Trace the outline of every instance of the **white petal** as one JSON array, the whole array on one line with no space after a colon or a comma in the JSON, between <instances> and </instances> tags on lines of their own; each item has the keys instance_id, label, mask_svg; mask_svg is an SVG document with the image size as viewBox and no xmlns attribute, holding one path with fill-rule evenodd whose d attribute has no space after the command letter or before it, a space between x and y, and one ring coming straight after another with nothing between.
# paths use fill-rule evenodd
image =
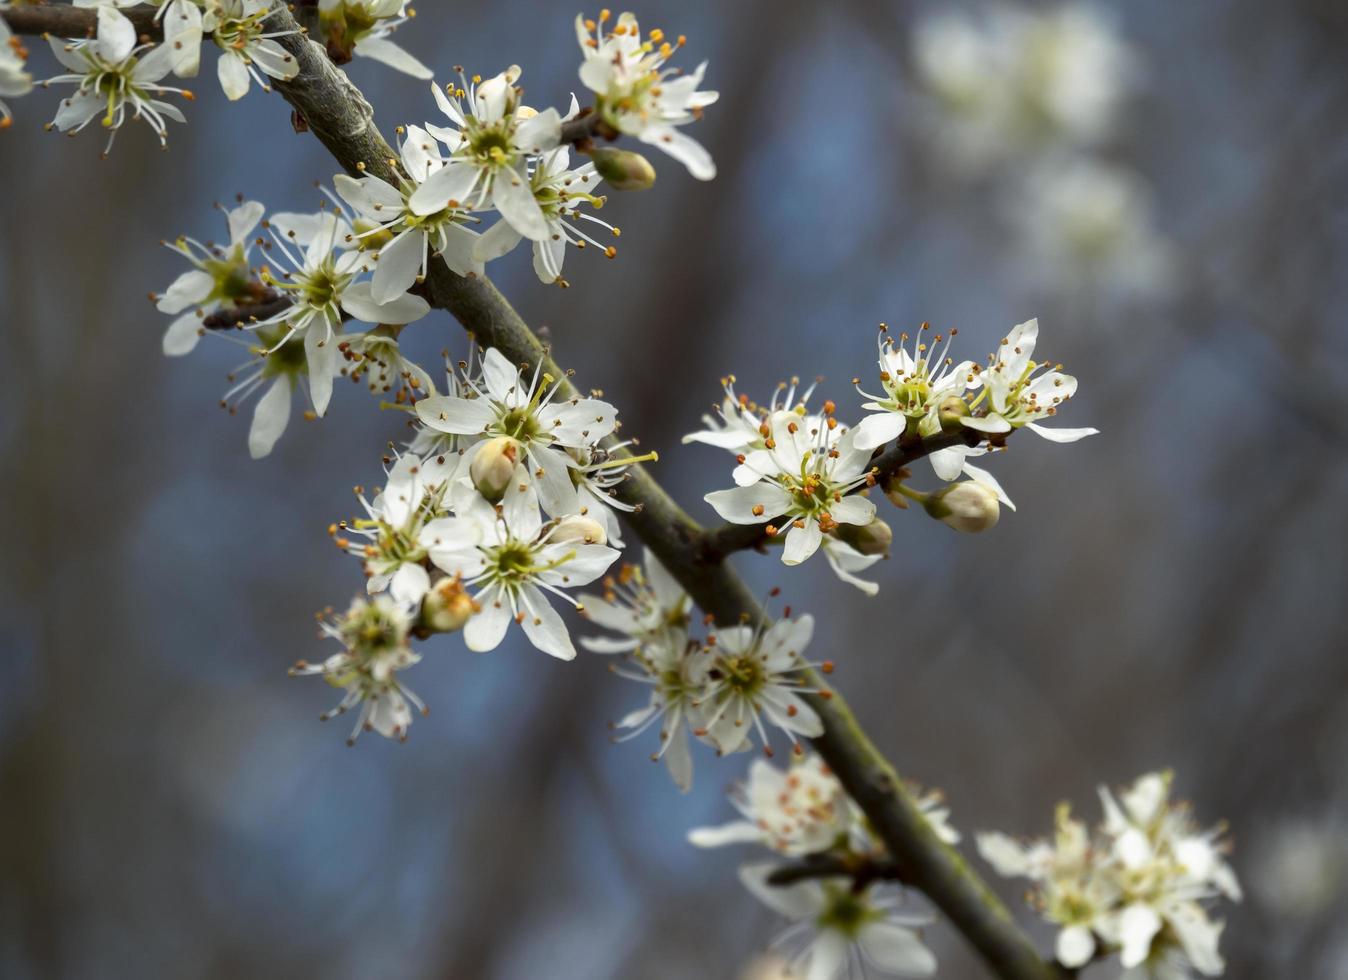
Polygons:
<instances>
[{"instance_id":1,"label":"white petal","mask_svg":"<svg viewBox=\"0 0 1348 980\"><path fill-rule=\"evenodd\" d=\"M983 417L967 416L960 419L962 425L975 430L990 433L1002 433L1011 431L1011 425L1001 415L994 414Z\"/></svg>"},{"instance_id":2,"label":"white petal","mask_svg":"<svg viewBox=\"0 0 1348 980\"><path fill-rule=\"evenodd\" d=\"M936 958L923 944L917 933L912 930L887 921L878 921L862 927L857 937L862 949L873 962L884 971L909 976L930 976L935 973L937 965Z\"/></svg>"},{"instance_id":3,"label":"white petal","mask_svg":"<svg viewBox=\"0 0 1348 980\"><path fill-rule=\"evenodd\" d=\"M1119 920L1119 935L1122 948L1120 958L1121 965L1128 968L1140 965L1148 958L1152 941L1162 925L1161 919L1153 909L1140 903L1135 903L1124 909ZM1064 965L1074 965L1064 961Z\"/></svg>"},{"instance_id":4,"label":"white petal","mask_svg":"<svg viewBox=\"0 0 1348 980\"><path fill-rule=\"evenodd\" d=\"M400 566L392 578L390 585L390 592L395 600L409 605L420 603L430 586L429 574L424 567L417 563L407 562Z\"/></svg>"},{"instance_id":5,"label":"white petal","mask_svg":"<svg viewBox=\"0 0 1348 980\"><path fill-rule=\"evenodd\" d=\"M276 378L266 393L261 397L256 405L248 439L249 451L252 459L259 459L268 455L286 428L290 412L290 380L284 375Z\"/></svg>"},{"instance_id":6,"label":"white petal","mask_svg":"<svg viewBox=\"0 0 1348 980\"><path fill-rule=\"evenodd\" d=\"M421 271L426 242L424 234L416 230L405 232L383 247L379 253L371 283L371 296L375 302L388 302L405 293L415 282Z\"/></svg>"},{"instance_id":7,"label":"white petal","mask_svg":"<svg viewBox=\"0 0 1348 980\"><path fill-rule=\"evenodd\" d=\"M687 836L690 843L697 847L711 848L740 843L755 843L764 839L765 833L756 825L747 821L737 821L715 827L701 827L692 829Z\"/></svg>"},{"instance_id":8,"label":"white petal","mask_svg":"<svg viewBox=\"0 0 1348 980\"><path fill-rule=\"evenodd\" d=\"M778 867L773 862L740 866L739 873L740 881L757 899L774 911L792 920L800 920L815 916L822 910L823 898L821 887L815 881L802 881L791 885L779 886L768 884L767 877Z\"/></svg>"},{"instance_id":9,"label":"white petal","mask_svg":"<svg viewBox=\"0 0 1348 980\"><path fill-rule=\"evenodd\" d=\"M1071 443L1100 432L1095 428L1059 428L1047 427L1037 423L1028 423L1026 427L1034 431L1043 438L1056 443Z\"/></svg>"},{"instance_id":10,"label":"white petal","mask_svg":"<svg viewBox=\"0 0 1348 980\"><path fill-rule=\"evenodd\" d=\"M492 200L504 219L522 235L532 240L545 240L549 235L550 229L531 187L528 177L523 173L522 162L519 170L502 170L495 175L492 184Z\"/></svg>"},{"instance_id":11,"label":"white petal","mask_svg":"<svg viewBox=\"0 0 1348 980\"><path fill-rule=\"evenodd\" d=\"M214 277L205 271L194 269L180 275L157 301L156 308L162 312L170 314L177 314L188 308L203 303L213 291L215 283Z\"/></svg>"},{"instance_id":12,"label":"white petal","mask_svg":"<svg viewBox=\"0 0 1348 980\"><path fill-rule=\"evenodd\" d=\"M372 285L368 282L359 282L349 287L343 292L341 303L344 310L360 321L375 324L402 325L416 321L430 312L430 306L422 297L405 293L387 302L376 302L372 296Z\"/></svg>"},{"instance_id":13,"label":"white petal","mask_svg":"<svg viewBox=\"0 0 1348 980\"><path fill-rule=\"evenodd\" d=\"M724 520L741 524L757 524L780 516L790 508L793 498L779 486L763 482L754 485L709 493L704 498ZM758 513L753 512L756 507L761 508Z\"/></svg>"},{"instance_id":14,"label":"white petal","mask_svg":"<svg viewBox=\"0 0 1348 980\"><path fill-rule=\"evenodd\" d=\"M1063 965L1069 968L1077 968L1086 964L1093 956L1096 944L1090 929L1080 924L1062 929L1057 936L1055 947L1057 960Z\"/></svg>"},{"instance_id":15,"label":"white petal","mask_svg":"<svg viewBox=\"0 0 1348 980\"><path fill-rule=\"evenodd\" d=\"M475 399L466 399L449 396L433 396L420 400L416 405L417 415L424 424L441 432L457 434L480 434L495 418L495 413L489 400L481 398Z\"/></svg>"},{"instance_id":16,"label":"white petal","mask_svg":"<svg viewBox=\"0 0 1348 980\"><path fill-rule=\"evenodd\" d=\"M700 180L712 180L716 175L716 167L709 152L697 141L669 126L658 125L645 127L638 138L643 142L657 147L684 164L692 176Z\"/></svg>"},{"instance_id":17,"label":"white petal","mask_svg":"<svg viewBox=\"0 0 1348 980\"><path fill-rule=\"evenodd\" d=\"M481 178L481 172L475 165L455 161L428 176L409 199L408 205L414 215L430 215L444 210L453 202L466 206L469 195Z\"/></svg>"},{"instance_id":18,"label":"white petal","mask_svg":"<svg viewBox=\"0 0 1348 980\"><path fill-rule=\"evenodd\" d=\"M816 520L806 519L804 527L797 527L793 525L787 535L781 561L787 565L796 565L806 560L816 552L822 541L822 533Z\"/></svg>"},{"instance_id":19,"label":"white petal","mask_svg":"<svg viewBox=\"0 0 1348 980\"><path fill-rule=\"evenodd\" d=\"M199 341L202 331L201 321L192 311L175 319L164 334L162 344L163 352L168 356L182 356L193 350Z\"/></svg>"},{"instance_id":20,"label":"white petal","mask_svg":"<svg viewBox=\"0 0 1348 980\"><path fill-rule=\"evenodd\" d=\"M874 449L899 437L906 427L907 418L898 412L886 412L882 414L869 415L858 424L855 430L854 444L857 449Z\"/></svg>"},{"instance_id":21,"label":"white petal","mask_svg":"<svg viewBox=\"0 0 1348 980\"><path fill-rule=\"evenodd\" d=\"M413 77L428 80L434 76L433 71L417 59L393 42L384 38L370 37L357 43L354 54L372 59Z\"/></svg>"},{"instance_id":22,"label":"white petal","mask_svg":"<svg viewBox=\"0 0 1348 980\"><path fill-rule=\"evenodd\" d=\"M526 636L537 649L563 660L575 659L576 652L561 616L552 607L541 591L531 586L525 586L521 593L522 610L524 614L521 624Z\"/></svg>"},{"instance_id":23,"label":"white petal","mask_svg":"<svg viewBox=\"0 0 1348 980\"><path fill-rule=\"evenodd\" d=\"M465 643L468 649L477 652L485 652L495 649L505 636L511 619L511 613L497 590L493 589L478 596L476 600L481 606L481 611L471 617L465 627L463 632Z\"/></svg>"}]
</instances>

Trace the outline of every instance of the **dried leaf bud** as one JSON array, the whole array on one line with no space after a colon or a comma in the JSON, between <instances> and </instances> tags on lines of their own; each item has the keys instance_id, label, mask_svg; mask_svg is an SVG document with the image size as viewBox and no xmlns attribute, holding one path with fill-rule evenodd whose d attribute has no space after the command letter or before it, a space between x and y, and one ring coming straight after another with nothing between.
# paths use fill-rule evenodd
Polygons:
<instances>
[{"instance_id":1,"label":"dried leaf bud","mask_svg":"<svg viewBox=\"0 0 1348 980\"><path fill-rule=\"evenodd\" d=\"M966 533L978 533L989 529L997 524L1000 511L999 501L994 491L979 482L969 480L952 484L941 490L930 494L922 504L930 515L958 531Z\"/></svg>"},{"instance_id":2,"label":"dried leaf bud","mask_svg":"<svg viewBox=\"0 0 1348 980\"><path fill-rule=\"evenodd\" d=\"M553 543L568 542L576 542L586 544L607 545L607 536L603 526L592 518L577 515L565 518L559 523L548 540Z\"/></svg>"},{"instance_id":3,"label":"dried leaf bud","mask_svg":"<svg viewBox=\"0 0 1348 980\"><path fill-rule=\"evenodd\" d=\"M590 154L596 170L601 176L615 191L629 191L650 189L656 179L656 173L650 162L639 153L612 147L597 147Z\"/></svg>"},{"instance_id":4,"label":"dried leaf bud","mask_svg":"<svg viewBox=\"0 0 1348 980\"><path fill-rule=\"evenodd\" d=\"M891 527L881 519L877 518L865 525L840 524L833 532L838 538L851 546L864 555L881 555L889 552L893 536Z\"/></svg>"},{"instance_id":5,"label":"dried leaf bud","mask_svg":"<svg viewBox=\"0 0 1348 980\"><path fill-rule=\"evenodd\" d=\"M499 501L513 481L514 473L520 457L520 446L515 440L507 436L498 436L485 442L474 458L469 469L471 480L478 491L488 500L494 503Z\"/></svg>"},{"instance_id":6,"label":"dried leaf bud","mask_svg":"<svg viewBox=\"0 0 1348 980\"><path fill-rule=\"evenodd\" d=\"M444 578L425 594L422 606L422 619L427 627L437 632L453 632L461 629L479 608L464 588L460 580L456 578Z\"/></svg>"}]
</instances>

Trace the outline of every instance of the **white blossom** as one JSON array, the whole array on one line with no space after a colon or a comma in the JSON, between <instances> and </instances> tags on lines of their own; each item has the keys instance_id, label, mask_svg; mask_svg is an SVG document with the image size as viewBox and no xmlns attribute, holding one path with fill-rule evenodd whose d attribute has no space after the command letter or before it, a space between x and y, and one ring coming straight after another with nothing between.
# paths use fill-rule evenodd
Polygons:
<instances>
[{"instance_id":1,"label":"white blossom","mask_svg":"<svg viewBox=\"0 0 1348 980\"><path fill-rule=\"evenodd\" d=\"M624 565L617 575L605 578L603 595L582 595L582 599L588 618L601 627L622 634L622 639L601 636L581 638L582 645L592 651L602 653L623 653L633 651L646 642L662 639L672 630L679 641L673 645L681 656L690 618L691 601L683 587L666 569L653 552L646 549L642 565Z\"/></svg>"},{"instance_id":2,"label":"white blossom","mask_svg":"<svg viewBox=\"0 0 1348 980\"><path fill-rule=\"evenodd\" d=\"M266 288L252 274L249 258L255 231L265 212L264 205L255 201L240 201L237 207L224 212L229 232L228 246L205 244L185 236L165 245L188 260L195 268L180 275L162 295L151 295L161 313L182 314L171 323L163 338L163 351L170 356L180 356L194 349L203 330L200 324L203 318L223 308L243 309L266 299Z\"/></svg>"},{"instance_id":3,"label":"white blossom","mask_svg":"<svg viewBox=\"0 0 1348 980\"><path fill-rule=\"evenodd\" d=\"M320 30L326 41L330 55L339 64L350 60L352 55L368 58L418 79L430 79L434 72L390 39L394 32L412 17L413 13L409 8L410 0L319 0Z\"/></svg>"},{"instance_id":4,"label":"white blossom","mask_svg":"<svg viewBox=\"0 0 1348 980\"><path fill-rule=\"evenodd\" d=\"M1076 393L1077 379L1043 363L1032 360L1038 333L1038 320L1032 319L1014 327L990 359L990 368L979 373L976 384L982 384L982 389L969 405L978 413L959 419L965 427L992 434L1006 433L1021 427L1027 427L1052 442L1072 442L1099 432L1093 428L1055 428L1042 425L1042 420L1052 417Z\"/></svg>"},{"instance_id":5,"label":"white blossom","mask_svg":"<svg viewBox=\"0 0 1348 980\"><path fill-rule=\"evenodd\" d=\"M735 391L736 377L731 375L720 380L725 393L722 402L714 408L714 414L705 414L701 417L706 428L685 435L681 441L685 444L697 442L728 450L737 455L764 448L764 441L768 434L762 431L765 421L779 411L795 411L801 415L807 411L806 405L815 388L813 383L800 392L798 378L793 378L790 383L780 381L769 403L762 405Z\"/></svg>"},{"instance_id":6,"label":"white blossom","mask_svg":"<svg viewBox=\"0 0 1348 980\"><path fill-rule=\"evenodd\" d=\"M76 42L48 38L54 56L70 73L49 78L42 84L76 84L77 91L62 101L51 126L63 132L78 133L102 112L101 124L111 132L102 155L106 156L120 127L128 119L143 119L159 137L161 145L167 145L167 120L186 122L179 108L155 97L174 92L190 99L191 93L159 83L173 69L175 54L169 45L136 45L136 30L130 21L113 6L98 6L96 38Z\"/></svg>"},{"instance_id":7,"label":"white blossom","mask_svg":"<svg viewBox=\"0 0 1348 980\"><path fill-rule=\"evenodd\" d=\"M583 221L600 226L616 237L619 229L579 209L586 204L598 209L606 199L593 193L601 179L591 162L571 170L569 147L559 146L539 156L530 174L529 185L542 214L547 233L544 238L532 241L534 270L541 282L566 284L561 274L568 244L583 249L591 245L610 258L616 255L616 247L605 244L583 230L577 222ZM524 237L519 229L509 221L500 221L481 236L475 247L475 257L485 263L510 252Z\"/></svg>"},{"instance_id":8,"label":"white blossom","mask_svg":"<svg viewBox=\"0 0 1348 980\"><path fill-rule=\"evenodd\" d=\"M368 593L373 594L388 590L397 602L413 605L419 603L432 584L426 564L431 544L441 540L438 531L429 529L433 522L447 513L442 506L447 471L410 454L399 456L388 473L384 487L371 502L358 496L367 516L332 529L338 546L363 559ZM339 530L363 540L354 541L338 534Z\"/></svg>"},{"instance_id":9,"label":"white blossom","mask_svg":"<svg viewBox=\"0 0 1348 980\"><path fill-rule=\"evenodd\" d=\"M701 644L689 638L686 624L670 620L664 625L641 633L637 644L629 646L627 640L604 642L607 638L582 638L582 645L599 652L627 650L628 664L609 667L615 675L648 686L650 693L646 704L628 713L613 726L624 733L614 737L616 742L627 742L658 725L659 748L650 755L653 762L664 761L667 771L680 791L687 792L692 786L693 764L689 746L689 734L699 714L696 705L704 680L695 663L695 656ZM586 596L587 612L593 599ZM646 568L651 569L651 558L648 554Z\"/></svg>"},{"instance_id":10,"label":"white blossom","mask_svg":"<svg viewBox=\"0 0 1348 980\"><path fill-rule=\"evenodd\" d=\"M878 889L873 887L857 894L846 881L806 880L779 886L767 882L775 866L770 863L741 866L739 876L746 888L766 906L792 921L794 925L774 942L790 959L792 973L811 980L864 980L868 967L885 974L921 978L934 975L938 963L915 929L930 922L927 918L902 914L897 910L898 900L876 897Z\"/></svg>"},{"instance_id":11,"label":"white blossom","mask_svg":"<svg viewBox=\"0 0 1348 980\"><path fill-rule=\"evenodd\" d=\"M921 20L914 31L914 61L917 77L934 104L930 116L937 133L943 160L966 172L979 172L1013 154L1034 154L1046 146L1088 146L1100 142L1116 128L1119 108L1135 74L1132 58L1110 22L1089 6L1067 4L1039 13L999 6L977 20L961 14L944 13Z\"/></svg>"},{"instance_id":12,"label":"white blossom","mask_svg":"<svg viewBox=\"0 0 1348 980\"><path fill-rule=\"evenodd\" d=\"M755 524L783 520L788 527L781 561L793 566L807 560L822 544L827 533L841 524L865 525L875 518L875 505L864 496L851 492L875 481L870 471L871 450L856 447L854 430L840 431L828 405L823 416L813 417L798 411L778 411L765 423L764 448L748 452L735 475L737 488L709 493L705 498L723 519L738 524ZM781 532L783 525L773 524L770 536Z\"/></svg>"},{"instance_id":13,"label":"white blossom","mask_svg":"<svg viewBox=\"0 0 1348 980\"><path fill-rule=\"evenodd\" d=\"M620 554L603 544L551 539L559 523L542 524L533 487L509 490L498 508L481 500L455 517L438 519L428 524L422 536L431 562L446 573L460 578L465 587L478 589L472 599L482 609L464 626L464 640L471 651L490 651L501 643L512 619L520 625L529 641L541 651L568 661L577 655L567 628L547 597L549 593L576 606L580 605L564 589L585 585L600 577Z\"/></svg>"},{"instance_id":14,"label":"white blossom","mask_svg":"<svg viewBox=\"0 0 1348 980\"><path fill-rule=\"evenodd\" d=\"M0 17L0 98L0 131L12 125L12 115L3 98L14 98L27 94L33 87L32 76L25 69L25 63L28 52L18 37L13 36L6 22Z\"/></svg>"},{"instance_id":15,"label":"white blossom","mask_svg":"<svg viewBox=\"0 0 1348 980\"><path fill-rule=\"evenodd\" d=\"M413 610L382 594L370 600L357 598L345 614L320 625L323 633L341 642L345 649L316 665L300 660L290 671L292 676L317 675L345 692L340 704L320 717L325 721L359 706L357 721L347 742L352 745L362 731L375 731L384 736L405 741L413 718L411 706L425 714L426 708L417 696L401 684L396 674L421 660L408 645L408 634L415 617Z\"/></svg>"},{"instance_id":16,"label":"white blossom","mask_svg":"<svg viewBox=\"0 0 1348 980\"><path fill-rule=\"evenodd\" d=\"M1099 956L1117 953L1127 979L1184 980L1193 969L1203 976L1219 976L1225 967L1217 948L1223 924L1211 921L1203 904L1214 898L1241 899L1240 885L1222 855L1221 832L1196 830L1185 807L1169 801L1170 773L1144 774L1117 800L1105 787L1099 790L1105 818L1093 840L1084 823L1073 819L1065 804L1058 809L1055 841L1023 844L1001 834L979 834L979 852L1002 875L1030 878L1038 886L1036 901L1046 918L1061 927L1056 944L1057 959L1069 968L1079 967Z\"/></svg>"},{"instance_id":17,"label":"white blossom","mask_svg":"<svg viewBox=\"0 0 1348 980\"><path fill-rule=\"evenodd\" d=\"M764 721L782 730L794 745L799 737L814 738L823 733L823 722L801 694L818 693L820 689L809 685L803 675L813 667L831 669L831 665L805 661L803 654L813 635L814 619L808 614L795 619L784 618L774 622L718 628L695 658L696 675L703 688L693 704L698 714L698 726L693 733L705 738L722 754L734 753L747 745L752 731L756 731L765 750L771 753Z\"/></svg>"},{"instance_id":18,"label":"white blossom","mask_svg":"<svg viewBox=\"0 0 1348 980\"><path fill-rule=\"evenodd\" d=\"M481 381L466 380L467 389L459 395L430 396L416 403L416 412L422 423L432 429L449 434L510 437L520 445L527 466L521 466L521 479L536 486L543 507L553 518L572 514L576 506L577 492L569 471L579 465L565 450L589 450L615 429L617 409L598 398L558 397L562 381L541 373L541 361L527 384L518 369L493 347L483 355ZM469 463L480 442L466 451L465 462Z\"/></svg>"},{"instance_id":19,"label":"white blossom","mask_svg":"<svg viewBox=\"0 0 1348 980\"><path fill-rule=\"evenodd\" d=\"M663 32L655 29L643 42L635 15L623 12L611 29L604 29L609 14L605 10L596 22L578 15L575 28L584 58L580 71L581 82L596 94L595 109L612 129L659 148L685 165L694 177L708 181L716 175L715 165L706 149L678 128L700 118L702 109L718 100L718 92L698 91L707 67L705 61L689 76L665 65L676 49L685 43L681 36L675 44L665 40Z\"/></svg>"},{"instance_id":20,"label":"white blossom","mask_svg":"<svg viewBox=\"0 0 1348 980\"><path fill-rule=\"evenodd\" d=\"M223 91L230 100L237 100L247 94L251 81L256 81L266 92L271 90L264 76L282 80L294 79L299 70L298 61L274 39L296 32L268 32L264 24L275 8L275 0L211 0L202 27L210 33L221 52L217 65L218 77Z\"/></svg>"},{"instance_id":21,"label":"white blossom","mask_svg":"<svg viewBox=\"0 0 1348 980\"><path fill-rule=\"evenodd\" d=\"M713 847L742 842L758 843L782 854L795 857L826 851L848 838L852 828L853 816L849 801L841 784L819 757L811 755L793 759L785 771L762 759L755 759L750 766L747 780L732 791L731 799L743 819L717 827L696 828L688 834L690 842L699 847Z\"/></svg>"},{"instance_id":22,"label":"white blossom","mask_svg":"<svg viewBox=\"0 0 1348 980\"><path fill-rule=\"evenodd\" d=\"M444 165L428 175L408 201L412 215L431 216L451 208L472 211L497 210L513 232L535 241L549 241L554 227L546 217L529 175L529 159L559 146L562 118L551 108L538 113L520 104L520 91L514 84L520 76L519 66L513 66L485 81L461 79L461 85L447 92L436 84L431 87L441 111L452 121L453 127L427 125L427 132L446 145L450 154ZM478 242L478 256L490 258L509 250L500 247L510 239L501 233L485 246Z\"/></svg>"},{"instance_id":23,"label":"white blossom","mask_svg":"<svg viewBox=\"0 0 1348 980\"><path fill-rule=\"evenodd\" d=\"M432 254L441 257L450 270L464 277L483 273L482 262L472 257L478 234L465 226L470 219L465 209L447 208L426 215L413 212L409 202L425 181L446 165L435 139L419 127L409 126L399 132L402 171L397 175L398 187L370 174L357 180L342 174L334 178L335 191L356 212L355 231L361 247L375 254L376 262L370 293L377 302L389 301L424 279Z\"/></svg>"},{"instance_id":24,"label":"white blossom","mask_svg":"<svg viewBox=\"0 0 1348 980\"><path fill-rule=\"evenodd\" d=\"M1120 299L1143 299L1160 296L1173 287L1174 247L1156 228L1151 190L1143 179L1132 171L1078 155L1058 157L1037 165L1006 197L1006 212L1020 239L1015 255L1029 281L1066 294L1087 288Z\"/></svg>"},{"instance_id":25,"label":"white blossom","mask_svg":"<svg viewBox=\"0 0 1348 980\"><path fill-rule=\"evenodd\" d=\"M342 353L339 346L344 314L373 324L406 324L428 314L430 305L420 297L405 293L379 302L372 297L370 281L357 281L373 265L370 256L358 250L347 250L343 247L355 237L351 226L342 215L326 211L315 214L278 214L271 219L270 228L276 248L272 253L291 267L277 276L268 267L262 270L263 281L291 300L291 305L247 328L280 327L280 344L298 336L302 337L310 370L311 394L317 416L325 414L332 392L332 379L341 372Z\"/></svg>"},{"instance_id":26,"label":"white blossom","mask_svg":"<svg viewBox=\"0 0 1348 980\"><path fill-rule=\"evenodd\" d=\"M947 399L961 399L974 378L975 366L972 361L955 362L947 355L957 331L952 329L944 339L939 333L928 342L929 325L924 323L913 338L911 352L906 345L910 338L905 332L896 344L883 323L878 336L880 379L885 393L872 396L858 386L857 391L870 400L862 407L877 414L867 415L856 427L855 446L860 449L874 449L900 437L910 426L924 439L942 430L941 409Z\"/></svg>"}]
</instances>

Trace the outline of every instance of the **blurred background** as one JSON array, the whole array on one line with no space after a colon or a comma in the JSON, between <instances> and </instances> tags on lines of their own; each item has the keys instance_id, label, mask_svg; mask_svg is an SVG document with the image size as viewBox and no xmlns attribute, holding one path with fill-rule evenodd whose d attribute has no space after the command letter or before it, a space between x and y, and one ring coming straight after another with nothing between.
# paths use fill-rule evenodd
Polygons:
<instances>
[{"instance_id":1,"label":"blurred background","mask_svg":"<svg viewBox=\"0 0 1348 980\"><path fill-rule=\"evenodd\" d=\"M611 197L603 216L624 228L618 259L571 254L568 292L538 285L523 249L491 270L529 322L547 327L559 360L621 407L627 433L662 453L657 475L699 520L714 519L701 494L730 484L727 456L681 443L732 371L756 398L789 375L824 376L820 393L857 412L849 379L873 374L875 323L961 329L959 355L981 358L1014 323L1039 316L1042 352L1082 380L1062 425L1098 425L1103 434L1069 447L1020 436L990 465L1020 509L988 534L966 539L917 512L885 512L897 535L874 601L834 579L822 559L789 573L773 559L739 556L744 574L822 621L814 653L839 661L836 682L901 773L946 791L959 829L1046 833L1058 799L1096 818L1095 787L1169 765L1202 823L1229 822L1247 901L1224 909L1229 978L1348 978L1348 631L1345 627L1348 348L1348 8L1339 0L1139 0L1114 7L938 3L651 3L637 9L645 26L689 35L685 66L705 56L721 100L692 132L717 158L719 179L702 185L661 155L656 191ZM410 683L433 707L402 746L315 721L335 699L321 683L286 679L292 660L324 654L310 615L361 588L357 563L335 554L324 528L353 510L350 486L380 481L379 450L403 430L358 387L340 388L322 423L294 421L271 458L249 461L246 422L217 408L238 349L214 342L173 363L159 352L165 318L144 299L184 268L159 239L223 234L210 202L243 193L281 211L312 207L335 168L315 139L293 134L284 102L257 91L229 106L214 82L211 56L166 154L143 128L129 127L106 162L97 131L71 141L41 132L55 93L15 99L16 126L0 135L0 312L7 369L0 406L5 536L0 626L0 976L27 977L434 977L464 980L737 978L780 926L735 881L735 854L688 847L685 831L732 816L723 791L745 764L699 753L694 791L681 797L642 741L611 747L605 725L643 699L592 654L563 665L513 639L491 655L469 655L455 636L429 643ZM398 40L445 76L456 62L487 75L518 62L530 102L563 105L578 79L571 7L511 0L479 5L427 2ZM349 67L385 127L435 116L424 84L361 60ZM428 367L466 348L459 327L438 312L404 335ZM946 978L985 976L959 937L941 922L928 931ZM1047 946L1017 882L996 883ZM36 43L29 66L40 79L58 70Z\"/></svg>"}]
</instances>

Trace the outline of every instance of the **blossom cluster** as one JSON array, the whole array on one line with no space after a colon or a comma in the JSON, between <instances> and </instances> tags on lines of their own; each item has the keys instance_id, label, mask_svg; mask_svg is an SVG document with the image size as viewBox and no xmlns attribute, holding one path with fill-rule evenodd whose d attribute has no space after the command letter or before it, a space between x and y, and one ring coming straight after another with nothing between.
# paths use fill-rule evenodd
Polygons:
<instances>
[{"instance_id":1,"label":"blossom cluster","mask_svg":"<svg viewBox=\"0 0 1348 980\"><path fill-rule=\"evenodd\" d=\"M801 753L793 757L784 771L761 759L751 764L747 781L732 790L732 800L742 819L722 826L691 830L688 840L701 848L747 843L760 845L785 858L833 861L834 873L780 882L773 879L774 872L790 869L771 861L749 863L740 867L740 880L757 899L794 923L772 944L786 954L793 975L834 978L867 976L867 966L885 974L917 977L934 975L937 963L916 930L931 919L901 911L901 893L882 877L848 873L885 860L884 848L867 826L865 817L821 758ZM905 786L905 791L939 840L951 845L959 840L940 795Z\"/></svg>"},{"instance_id":2,"label":"blossom cluster","mask_svg":"<svg viewBox=\"0 0 1348 980\"><path fill-rule=\"evenodd\" d=\"M783 385L766 406L735 393L733 377L724 383L726 396L704 428L685 437L685 442L707 443L735 454L734 488L712 492L705 498L723 519L735 524L762 525L768 540L783 539L782 563L796 566L821 549L837 576L872 595L879 587L856 575L884 556L893 535L866 494L882 476L873 461L884 446L897 440L941 439L927 456L937 477L952 484L930 494L906 486L906 469L890 475L882 489L900 507L915 499L934 517L965 533L982 531L997 523L1000 505L1015 507L992 475L969 461L1002 447L1007 434L1024 427L1053 442L1073 442L1098 431L1092 428L1065 428L1048 425L1077 390L1077 380L1049 362L1034 360L1039 322L1031 320L1013 327L984 366L968 360L956 362L948 355L955 333L931 336L925 323L911 340L905 333L897 341L882 323L878 338L880 393L866 393L855 380L868 414L854 427L838 422L836 403L826 400L816 412L807 405L814 389Z\"/></svg>"},{"instance_id":3,"label":"blossom cluster","mask_svg":"<svg viewBox=\"0 0 1348 980\"><path fill-rule=\"evenodd\" d=\"M977 835L980 854L1003 876L1028 878L1036 884L1030 899L1046 919L1059 927L1055 956L1065 966L1073 969L1117 953L1126 980L1185 980L1193 975L1218 976L1225 968L1217 947L1224 924L1211 920L1204 906L1215 898L1241 899L1241 889L1224 856L1220 829L1197 829L1186 805L1171 801L1171 772L1144 774L1117 798L1103 786L1099 793L1105 818L1093 835L1065 803L1058 808L1054 839L1022 843L998 832Z\"/></svg>"},{"instance_id":4,"label":"blossom cluster","mask_svg":"<svg viewBox=\"0 0 1348 980\"><path fill-rule=\"evenodd\" d=\"M925 141L941 155L942 171L975 180L1005 174L1000 212L1021 239L1014 251L1027 279L1063 292L1084 283L1126 298L1158 294L1169 286L1169 245L1154 227L1150 189L1140 175L1106 158L1103 149L1117 134L1128 96L1145 73L1110 18L1096 7L1068 0L1057 6L1032 11L1010 6L990 7L976 14L943 11L920 21L913 35L913 59L916 81L923 97L912 116L935 136Z\"/></svg>"}]
</instances>

